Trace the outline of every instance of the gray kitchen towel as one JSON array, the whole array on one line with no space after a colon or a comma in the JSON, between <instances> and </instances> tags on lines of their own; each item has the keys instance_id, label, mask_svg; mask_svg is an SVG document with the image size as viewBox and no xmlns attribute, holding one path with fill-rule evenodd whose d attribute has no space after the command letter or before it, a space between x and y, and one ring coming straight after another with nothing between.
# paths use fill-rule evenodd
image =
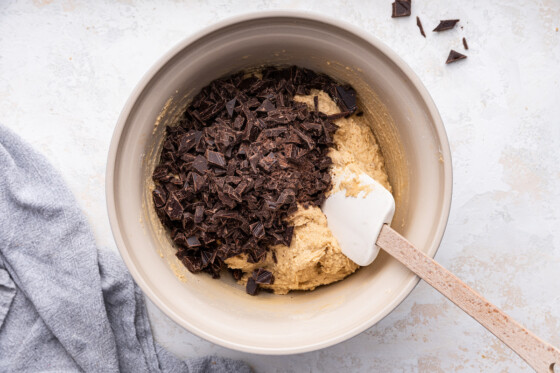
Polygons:
<instances>
[{"instance_id":1,"label":"gray kitchen towel","mask_svg":"<svg viewBox=\"0 0 560 373\"><path fill-rule=\"evenodd\" d=\"M115 253L97 249L94 238L85 218L64 182L46 160L4 127L0 126L0 372L65 372L69 371L104 372L244 372L251 372L249 366L242 362L216 357L210 357L181 361L157 345L153 340L143 295Z\"/></svg>"}]
</instances>

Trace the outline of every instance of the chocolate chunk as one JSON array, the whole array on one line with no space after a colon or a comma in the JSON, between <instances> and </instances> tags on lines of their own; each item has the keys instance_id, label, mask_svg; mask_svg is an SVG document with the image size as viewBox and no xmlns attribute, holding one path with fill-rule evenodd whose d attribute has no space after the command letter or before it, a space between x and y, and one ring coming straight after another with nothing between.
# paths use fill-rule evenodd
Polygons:
<instances>
[{"instance_id":1,"label":"chocolate chunk","mask_svg":"<svg viewBox=\"0 0 560 373\"><path fill-rule=\"evenodd\" d=\"M411 14L411 0L395 0L395 1L392 5L392 18L410 16Z\"/></svg>"},{"instance_id":2,"label":"chocolate chunk","mask_svg":"<svg viewBox=\"0 0 560 373\"><path fill-rule=\"evenodd\" d=\"M204 206L200 205L198 206L196 206L194 216L194 223L197 224L201 223L203 221L204 217Z\"/></svg>"},{"instance_id":3,"label":"chocolate chunk","mask_svg":"<svg viewBox=\"0 0 560 373\"><path fill-rule=\"evenodd\" d=\"M185 235L183 234L185 233L178 232L173 239L174 243L175 243L181 246L187 246L187 240Z\"/></svg>"},{"instance_id":4,"label":"chocolate chunk","mask_svg":"<svg viewBox=\"0 0 560 373\"><path fill-rule=\"evenodd\" d=\"M203 176L201 176L195 173L192 174L193 182L193 190L195 193L198 192L202 191L204 186L205 181L205 177Z\"/></svg>"},{"instance_id":5,"label":"chocolate chunk","mask_svg":"<svg viewBox=\"0 0 560 373\"><path fill-rule=\"evenodd\" d=\"M190 248L196 248L201 246L201 244L199 240L196 236L192 236L187 238L187 246Z\"/></svg>"},{"instance_id":6,"label":"chocolate chunk","mask_svg":"<svg viewBox=\"0 0 560 373\"><path fill-rule=\"evenodd\" d=\"M265 113L273 110L276 109L276 108L272 102L270 100L266 99L265 99L261 105L255 110L258 112L265 112Z\"/></svg>"},{"instance_id":7,"label":"chocolate chunk","mask_svg":"<svg viewBox=\"0 0 560 373\"><path fill-rule=\"evenodd\" d=\"M257 238L261 238L263 237L265 233L263 225L260 221L250 225L250 229L253 236Z\"/></svg>"},{"instance_id":8,"label":"chocolate chunk","mask_svg":"<svg viewBox=\"0 0 560 373\"><path fill-rule=\"evenodd\" d=\"M273 284L274 282L274 277L272 273L264 269L260 268L261 269L254 270L252 274L252 278L255 280L256 284Z\"/></svg>"},{"instance_id":9,"label":"chocolate chunk","mask_svg":"<svg viewBox=\"0 0 560 373\"><path fill-rule=\"evenodd\" d=\"M175 195L172 194L167 201L166 205L165 206L165 210L167 214L171 220L181 220L183 215L183 211L184 211L183 207Z\"/></svg>"},{"instance_id":10,"label":"chocolate chunk","mask_svg":"<svg viewBox=\"0 0 560 373\"><path fill-rule=\"evenodd\" d=\"M252 277L250 277L247 282L246 287L246 293L250 295L257 295L259 291L259 287L258 285Z\"/></svg>"},{"instance_id":11,"label":"chocolate chunk","mask_svg":"<svg viewBox=\"0 0 560 373\"><path fill-rule=\"evenodd\" d=\"M451 50L447 59L446 64L452 63L462 59L466 59L467 57L467 56L453 50Z\"/></svg>"},{"instance_id":12,"label":"chocolate chunk","mask_svg":"<svg viewBox=\"0 0 560 373\"><path fill-rule=\"evenodd\" d=\"M314 111L317 115L319 111L318 105L319 106L318 96L314 96L313 98L314 106Z\"/></svg>"},{"instance_id":13,"label":"chocolate chunk","mask_svg":"<svg viewBox=\"0 0 560 373\"><path fill-rule=\"evenodd\" d=\"M226 167L226 161L224 155L221 153L209 150L207 150L206 153L206 158L208 163L212 165L224 168Z\"/></svg>"},{"instance_id":14,"label":"chocolate chunk","mask_svg":"<svg viewBox=\"0 0 560 373\"><path fill-rule=\"evenodd\" d=\"M179 142L178 153L182 154L183 153L187 152L193 148L196 144L196 132L192 131L188 133L183 135L179 138Z\"/></svg>"},{"instance_id":15,"label":"chocolate chunk","mask_svg":"<svg viewBox=\"0 0 560 373\"><path fill-rule=\"evenodd\" d=\"M195 273L200 272L202 269L202 263L200 257L189 256L185 256L184 258L183 256L182 262L187 268L190 272Z\"/></svg>"},{"instance_id":16,"label":"chocolate chunk","mask_svg":"<svg viewBox=\"0 0 560 373\"><path fill-rule=\"evenodd\" d=\"M276 202L278 206L280 206L286 204L290 204L294 202L295 200L295 191L292 189L286 189L281 192Z\"/></svg>"},{"instance_id":17,"label":"chocolate chunk","mask_svg":"<svg viewBox=\"0 0 560 373\"><path fill-rule=\"evenodd\" d=\"M463 37L462 41L463 43L463 45L465 49L466 50L470 49L469 48L465 37Z\"/></svg>"},{"instance_id":18,"label":"chocolate chunk","mask_svg":"<svg viewBox=\"0 0 560 373\"><path fill-rule=\"evenodd\" d=\"M423 26L419 17L418 16L416 17L417 25L418 27L422 36L426 38L426 35L424 31Z\"/></svg>"},{"instance_id":19,"label":"chocolate chunk","mask_svg":"<svg viewBox=\"0 0 560 373\"><path fill-rule=\"evenodd\" d=\"M201 250L200 255L201 253L202 265L205 267L212 263L216 256L215 257L215 252L211 252L206 250Z\"/></svg>"},{"instance_id":20,"label":"chocolate chunk","mask_svg":"<svg viewBox=\"0 0 560 373\"><path fill-rule=\"evenodd\" d=\"M309 132L312 131L316 131L320 132L323 128L321 124L319 123L308 122L305 122L301 123L301 125L305 130Z\"/></svg>"},{"instance_id":21,"label":"chocolate chunk","mask_svg":"<svg viewBox=\"0 0 560 373\"><path fill-rule=\"evenodd\" d=\"M262 167L265 171L269 172L270 170L276 162L277 160L275 154L272 152L265 157L260 159L258 163L260 167Z\"/></svg>"},{"instance_id":22,"label":"chocolate chunk","mask_svg":"<svg viewBox=\"0 0 560 373\"><path fill-rule=\"evenodd\" d=\"M341 86L336 86L336 92L338 99L339 106L341 107L342 111L346 111L352 113L357 109L356 98L356 92L352 88L348 87L345 88Z\"/></svg>"},{"instance_id":23,"label":"chocolate chunk","mask_svg":"<svg viewBox=\"0 0 560 373\"><path fill-rule=\"evenodd\" d=\"M167 198L167 194L163 187L160 186L162 185L158 185L152 192L154 204L156 207L161 207L165 205Z\"/></svg>"},{"instance_id":24,"label":"chocolate chunk","mask_svg":"<svg viewBox=\"0 0 560 373\"><path fill-rule=\"evenodd\" d=\"M310 149L313 149L314 148L316 144L311 137L296 128L293 128L294 132L296 133L298 137L304 141Z\"/></svg>"},{"instance_id":25,"label":"chocolate chunk","mask_svg":"<svg viewBox=\"0 0 560 373\"><path fill-rule=\"evenodd\" d=\"M454 28L456 24L457 23L461 20L458 19L453 19L449 20L441 20L437 27L432 31L437 32L439 32L449 30Z\"/></svg>"},{"instance_id":26,"label":"chocolate chunk","mask_svg":"<svg viewBox=\"0 0 560 373\"><path fill-rule=\"evenodd\" d=\"M237 101L236 98L233 98L225 104L226 109L229 116L232 117L233 117L234 110L236 102Z\"/></svg>"},{"instance_id":27,"label":"chocolate chunk","mask_svg":"<svg viewBox=\"0 0 560 373\"><path fill-rule=\"evenodd\" d=\"M192 166L199 174L203 175L208 169L208 163L207 159L203 156L201 155L197 155L193 162Z\"/></svg>"}]
</instances>

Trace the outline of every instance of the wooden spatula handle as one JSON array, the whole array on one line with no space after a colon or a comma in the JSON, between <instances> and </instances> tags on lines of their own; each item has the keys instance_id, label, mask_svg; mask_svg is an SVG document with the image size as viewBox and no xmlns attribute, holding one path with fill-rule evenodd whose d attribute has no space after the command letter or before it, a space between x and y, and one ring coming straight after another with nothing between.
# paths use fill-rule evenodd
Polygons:
<instances>
[{"instance_id":1,"label":"wooden spatula handle","mask_svg":"<svg viewBox=\"0 0 560 373\"><path fill-rule=\"evenodd\" d=\"M488 301L459 279L435 261L420 251L399 234L387 225L384 225L378 238L377 245L394 257L471 316L506 344L538 372L553 372L556 363L556 369L560 368L560 351L542 340Z\"/></svg>"}]
</instances>

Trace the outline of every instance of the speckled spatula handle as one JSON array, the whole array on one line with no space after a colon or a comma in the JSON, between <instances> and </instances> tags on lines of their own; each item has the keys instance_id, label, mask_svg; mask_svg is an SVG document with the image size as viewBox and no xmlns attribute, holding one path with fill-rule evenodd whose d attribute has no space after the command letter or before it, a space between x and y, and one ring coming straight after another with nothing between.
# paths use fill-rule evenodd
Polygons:
<instances>
[{"instance_id":1,"label":"speckled spatula handle","mask_svg":"<svg viewBox=\"0 0 560 373\"><path fill-rule=\"evenodd\" d=\"M560 368L560 350L545 342L495 306L435 261L420 251L399 234L387 225L384 225L377 240L377 245L399 261L462 309L506 344L538 372L554 372L554 368Z\"/></svg>"}]
</instances>

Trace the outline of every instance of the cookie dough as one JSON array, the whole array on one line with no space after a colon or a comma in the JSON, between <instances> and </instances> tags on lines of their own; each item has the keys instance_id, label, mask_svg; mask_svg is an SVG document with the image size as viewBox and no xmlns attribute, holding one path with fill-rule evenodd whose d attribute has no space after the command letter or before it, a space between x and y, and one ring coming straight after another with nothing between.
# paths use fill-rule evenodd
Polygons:
<instances>
[{"instance_id":1,"label":"cookie dough","mask_svg":"<svg viewBox=\"0 0 560 373\"><path fill-rule=\"evenodd\" d=\"M263 268L273 273L276 281L270 285L261 285L262 287L271 289L277 294L286 294L292 290L313 290L318 286L332 283L344 279L360 267L345 256L328 226L326 217L318 206L306 208L299 206L297 211L289 218L289 222L294 225L294 235L290 247L283 245L273 246L264 261L259 263L248 263L247 258L243 255L227 259L226 263L230 268L243 270L244 275L240 282L245 283L254 269ZM335 147L330 150L329 154L333 162L331 173L334 178L344 172L359 173L364 172L391 191L381 152L374 136L365 118L354 115L348 118L342 118L334 121L339 127L334 137ZM334 101L323 91L313 90L309 96L295 96L294 100L305 103L313 109L314 95L319 97L319 110L327 115L339 113L340 110ZM340 183L340 187L346 189L347 195L357 195L362 189L356 179L350 179Z\"/></svg>"}]
</instances>

